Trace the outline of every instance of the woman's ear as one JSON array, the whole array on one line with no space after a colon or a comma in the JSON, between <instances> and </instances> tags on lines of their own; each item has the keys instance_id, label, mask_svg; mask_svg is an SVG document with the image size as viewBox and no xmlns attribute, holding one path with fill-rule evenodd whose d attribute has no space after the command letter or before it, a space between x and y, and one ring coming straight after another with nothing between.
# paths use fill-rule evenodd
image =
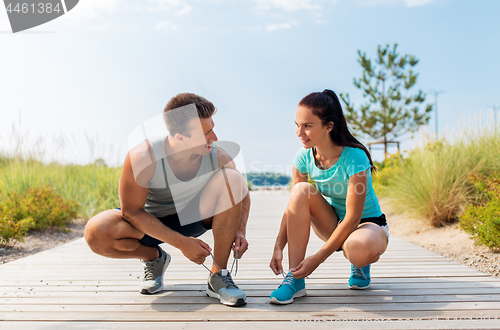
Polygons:
<instances>
[{"instance_id":1,"label":"woman's ear","mask_svg":"<svg viewBox=\"0 0 500 330\"><path fill-rule=\"evenodd\" d=\"M329 134L330 130L331 132L334 126L334 123L330 121L327 125L327 131Z\"/></svg>"}]
</instances>

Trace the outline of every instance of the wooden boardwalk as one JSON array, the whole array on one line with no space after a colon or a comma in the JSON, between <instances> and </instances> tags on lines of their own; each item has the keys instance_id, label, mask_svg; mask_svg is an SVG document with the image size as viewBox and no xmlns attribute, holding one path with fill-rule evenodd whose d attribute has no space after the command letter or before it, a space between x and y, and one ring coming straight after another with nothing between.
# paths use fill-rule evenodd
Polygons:
<instances>
[{"instance_id":1,"label":"wooden boardwalk","mask_svg":"<svg viewBox=\"0 0 500 330\"><path fill-rule=\"evenodd\" d=\"M285 307L268 304L268 296L281 282L282 278L274 276L268 265L282 213L287 203L288 193L264 192L252 192L252 204L247 236L250 243L250 249L241 260L235 281L248 295L248 305L237 308L226 307L204 294L208 273L202 266L191 263L178 251L167 246L163 247L172 255L172 262L165 275L165 287L162 293L148 296L139 294L139 286L142 276L142 266L138 260L111 260L93 254L82 239L0 266L0 329L189 329L196 328L225 329L277 329L326 327L352 329L417 329L428 328L475 329L500 328L500 281L395 237L391 237L389 248L378 263L372 266L372 288L364 291L349 290L347 283L351 266L340 253L335 253L306 280L308 295ZM308 250L309 254L319 249L322 243L313 236ZM210 231L201 238L212 245L212 239Z\"/></svg>"}]
</instances>

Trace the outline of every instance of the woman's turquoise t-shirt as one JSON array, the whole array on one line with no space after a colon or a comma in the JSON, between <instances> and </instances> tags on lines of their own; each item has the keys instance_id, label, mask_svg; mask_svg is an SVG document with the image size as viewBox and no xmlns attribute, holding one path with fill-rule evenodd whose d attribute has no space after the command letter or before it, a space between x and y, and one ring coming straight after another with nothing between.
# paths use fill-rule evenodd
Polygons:
<instances>
[{"instance_id":1,"label":"woman's turquoise t-shirt","mask_svg":"<svg viewBox=\"0 0 500 330\"><path fill-rule=\"evenodd\" d=\"M371 166L368 157L362 149L344 146L342 153L338 161L330 168L326 170L319 169L315 163L312 148L308 149L302 148L296 154L293 164L298 171L304 174L309 174L310 178L315 182L318 189L325 198L334 208L340 220L344 219L346 212L346 201L349 178L355 174L367 170L367 185L366 198L362 218L374 217L378 217L382 215L378 199L375 193L372 185Z\"/></svg>"}]
</instances>

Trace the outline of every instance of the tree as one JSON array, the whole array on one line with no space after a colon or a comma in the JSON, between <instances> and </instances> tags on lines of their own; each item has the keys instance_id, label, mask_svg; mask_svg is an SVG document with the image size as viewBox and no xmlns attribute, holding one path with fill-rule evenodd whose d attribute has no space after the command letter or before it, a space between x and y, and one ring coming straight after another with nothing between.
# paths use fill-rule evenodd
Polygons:
<instances>
[{"instance_id":1,"label":"tree","mask_svg":"<svg viewBox=\"0 0 500 330\"><path fill-rule=\"evenodd\" d=\"M414 55L400 55L397 51L397 42L390 51L388 43L384 48L378 45L378 57L375 62L376 64L372 66L372 61L366 57L366 53L362 53L358 50L359 62L363 69L363 76L358 79L354 78L354 85L363 91L363 97L368 101L357 109L350 100L349 94L339 94L346 107L346 118L354 133L368 136L376 140L383 139L385 154L387 156L387 143L394 138L405 134L409 132L413 133L421 126L428 123L432 109L432 105L428 104L423 112L419 109L425 100L426 95L420 89L416 94L409 91L416 85L418 74L412 71L419 61Z\"/></svg>"}]
</instances>

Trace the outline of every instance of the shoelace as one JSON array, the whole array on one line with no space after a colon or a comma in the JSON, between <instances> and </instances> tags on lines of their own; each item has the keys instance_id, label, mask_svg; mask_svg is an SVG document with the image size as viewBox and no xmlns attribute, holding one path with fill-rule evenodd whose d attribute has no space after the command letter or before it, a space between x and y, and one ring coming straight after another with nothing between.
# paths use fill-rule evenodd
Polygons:
<instances>
[{"instance_id":1,"label":"shoelace","mask_svg":"<svg viewBox=\"0 0 500 330\"><path fill-rule=\"evenodd\" d=\"M234 276L236 276L238 268L238 250L236 250L235 253L236 255L233 261L230 272L228 273L232 274L233 268L236 262L236 267L235 271ZM220 271L220 269L215 261L213 254L209 251L210 255L212 258L213 262L217 269L217 271ZM213 272L204 264L202 264L203 267L207 269L210 273L212 276L213 274ZM233 284L234 286L234 283Z\"/></svg>"},{"instance_id":2,"label":"shoelace","mask_svg":"<svg viewBox=\"0 0 500 330\"><path fill-rule=\"evenodd\" d=\"M287 273L285 276L283 272L281 273L284 279L281 285L279 286L286 285L292 285L294 278L292 274L291 273Z\"/></svg>"},{"instance_id":3,"label":"shoelace","mask_svg":"<svg viewBox=\"0 0 500 330\"><path fill-rule=\"evenodd\" d=\"M367 278L362 269L359 267L352 265L353 269L353 276L359 276L363 278L363 279L367 279Z\"/></svg>"},{"instance_id":4,"label":"shoelace","mask_svg":"<svg viewBox=\"0 0 500 330\"><path fill-rule=\"evenodd\" d=\"M144 264L144 271L145 271L144 275L144 279L145 281L150 280L154 280L154 263L149 261L145 261Z\"/></svg>"},{"instance_id":5,"label":"shoelace","mask_svg":"<svg viewBox=\"0 0 500 330\"><path fill-rule=\"evenodd\" d=\"M224 282L227 285L226 288L238 288L234 282L231 276L229 272L226 276L220 275L220 277Z\"/></svg>"}]
</instances>

